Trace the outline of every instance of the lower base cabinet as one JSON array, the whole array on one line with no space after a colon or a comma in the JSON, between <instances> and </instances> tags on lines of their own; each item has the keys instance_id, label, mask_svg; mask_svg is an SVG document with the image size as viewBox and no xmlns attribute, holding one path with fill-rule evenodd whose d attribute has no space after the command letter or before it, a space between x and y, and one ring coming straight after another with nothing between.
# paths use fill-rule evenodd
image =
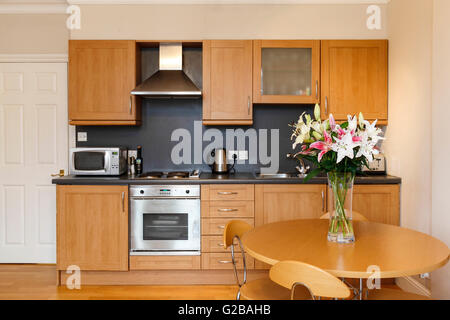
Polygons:
<instances>
[{"instance_id":1,"label":"lower base cabinet","mask_svg":"<svg viewBox=\"0 0 450 320\"><path fill-rule=\"evenodd\" d=\"M364 215L369 221L400 226L400 185L397 184L393 185L354 185L353 202L352 209Z\"/></svg>"},{"instance_id":2,"label":"lower base cabinet","mask_svg":"<svg viewBox=\"0 0 450 320\"><path fill-rule=\"evenodd\" d=\"M57 270L63 270L72 265L78 266L82 270L111 271L128 271L128 186L85 186L57 185Z\"/></svg>"},{"instance_id":3,"label":"lower base cabinet","mask_svg":"<svg viewBox=\"0 0 450 320\"><path fill-rule=\"evenodd\" d=\"M266 185L255 185L255 227L267 224L282 221L301 219L317 219L326 212L326 185L285 185L268 184Z\"/></svg>"},{"instance_id":4,"label":"lower base cabinet","mask_svg":"<svg viewBox=\"0 0 450 320\"><path fill-rule=\"evenodd\" d=\"M257 184L255 185L202 185L202 254L198 256L129 256L128 247L128 186L95 186L57 185L57 270L65 271L68 266L75 265L86 271L148 271L157 270L169 272L214 272L222 274L233 269L230 249L223 248L223 234L225 226L230 220L239 219L257 227L264 224L295 219L316 219L327 212L327 185L275 184ZM400 220L400 185L354 185L353 209L367 217L369 221L398 225ZM246 254L247 269L269 269L270 266L254 259ZM236 247L236 260L239 269L243 268L241 250Z\"/></svg>"}]
</instances>

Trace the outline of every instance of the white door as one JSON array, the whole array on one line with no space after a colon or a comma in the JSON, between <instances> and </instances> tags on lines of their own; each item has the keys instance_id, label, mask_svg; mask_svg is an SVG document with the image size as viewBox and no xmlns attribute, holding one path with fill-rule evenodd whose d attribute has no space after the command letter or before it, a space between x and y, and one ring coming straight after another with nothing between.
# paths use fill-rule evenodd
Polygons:
<instances>
[{"instance_id":1,"label":"white door","mask_svg":"<svg viewBox=\"0 0 450 320\"><path fill-rule=\"evenodd\" d=\"M56 188L51 183L51 174L58 173L61 168L67 171L68 130L67 105L67 63L0 63L0 263L56 263Z\"/></svg>"}]
</instances>

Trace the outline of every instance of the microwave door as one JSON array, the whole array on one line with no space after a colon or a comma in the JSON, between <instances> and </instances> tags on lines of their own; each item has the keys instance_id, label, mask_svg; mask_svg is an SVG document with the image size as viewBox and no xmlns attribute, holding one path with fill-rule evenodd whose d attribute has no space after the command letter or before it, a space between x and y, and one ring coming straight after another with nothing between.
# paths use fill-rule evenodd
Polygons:
<instances>
[{"instance_id":1,"label":"microwave door","mask_svg":"<svg viewBox=\"0 0 450 320\"><path fill-rule=\"evenodd\" d=\"M73 152L71 162L72 160L72 166L74 174L86 174L97 175L95 174L101 175L107 173L110 165L109 152L90 150L81 151ZM100 161L96 159L94 153L102 154L103 162L100 164L95 162ZM94 163L90 162L88 161L93 161ZM102 169L98 168L102 167Z\"/></svg>"}]
</instances>

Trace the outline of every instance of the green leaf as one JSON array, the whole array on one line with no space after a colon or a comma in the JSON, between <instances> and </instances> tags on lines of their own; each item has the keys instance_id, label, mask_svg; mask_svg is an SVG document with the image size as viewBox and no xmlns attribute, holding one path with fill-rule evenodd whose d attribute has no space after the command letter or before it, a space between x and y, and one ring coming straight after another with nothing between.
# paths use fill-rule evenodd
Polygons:
<instances>
[{"instance_id":1,"label":"green leaf","mask_svg":"<svg viewBox=\"0 0 450 320\"><path fill-rule=\"evenodd\" d=\"M322 172L322 169L321 168L317 168L313 170L304 178L303 183L306 183L311 179L315 177Z\"/></svg>"}]
</instances>

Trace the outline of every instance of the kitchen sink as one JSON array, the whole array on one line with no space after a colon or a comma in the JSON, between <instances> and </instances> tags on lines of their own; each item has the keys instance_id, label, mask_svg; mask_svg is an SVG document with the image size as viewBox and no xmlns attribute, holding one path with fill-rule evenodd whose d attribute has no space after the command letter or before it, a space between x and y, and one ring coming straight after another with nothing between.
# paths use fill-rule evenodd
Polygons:
<instances>
[{"instance_id":1,"label":"kitchen sink","mask_svg":"<svg viewBox=\"0 0 450 320\"><path fill-rule=\"evenodd\" d=\"M255 176L260 179L302 179L306 177L306 174L292 173L282 173L270 174L256 173Z\"/></svg>"}]
</instances>

